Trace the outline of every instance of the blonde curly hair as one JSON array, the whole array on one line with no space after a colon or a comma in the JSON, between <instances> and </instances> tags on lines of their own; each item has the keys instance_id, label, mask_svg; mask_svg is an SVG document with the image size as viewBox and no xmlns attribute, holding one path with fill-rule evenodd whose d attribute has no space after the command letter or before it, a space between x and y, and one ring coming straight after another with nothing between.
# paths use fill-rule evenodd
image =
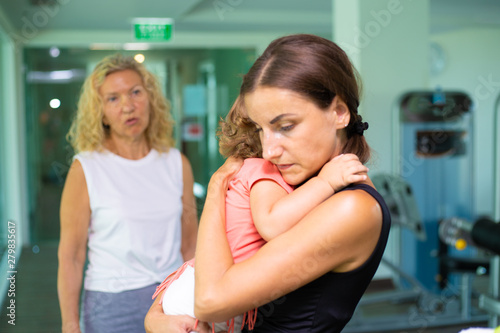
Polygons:
<instances>
[{"instance_id":1,"label":"blonde curly hair","mask_svg":"<svg viewBox=\"0 0 500 333\"><path fill-rule=\"evenodd\" d=\"M107 76L113 73L125 70L132 70L138 73L142 80L149 99L150 109L150 119L145 134L149 147L161 151L167 151L176 144L173 138L173 127L174 123L170 111L170 105L162 92L156 77L141 64L137 62L131 57L127 57L120 54L115 54L105 58L98 63L92 73L88 76L83 85L76 114L66 137L76 153L83 151L101 151L105 140L109 134L109 129L105 128L102 122L103 116L103 102L99 90Z\"/></svg>"},{"instance_id":2,"label":"blonde curly hair","mask_svg":"<svg viewBox=\"0 0 500 333\"><path fill-rule=\"evenodd\" d=\"M219 152L226 158L231 156L243 158L262 157L262 148L258 132L256 126L249 118L244 107L243 98L239 95L227 115L225 119L220 121L217 136L219 140Z\"/></svg>"}]
</instances>

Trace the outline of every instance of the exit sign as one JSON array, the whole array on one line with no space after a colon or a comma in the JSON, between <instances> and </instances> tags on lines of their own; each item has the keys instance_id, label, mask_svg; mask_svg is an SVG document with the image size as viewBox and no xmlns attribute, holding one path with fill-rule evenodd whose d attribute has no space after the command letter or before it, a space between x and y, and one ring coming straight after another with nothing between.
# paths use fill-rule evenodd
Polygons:
<instances>
[{"instance_id":1,"label":"exit sign","mask_svg":"<svg viewBox=\"0 0 500 333\"><path fill-rule=\"evenodd\" d=\"M134 19L133 24L133 28L134 36L136 40L149 41L167 41L172 38L173 24L173 19L149 18L141 18L139 19Z\"/></svg>"}]
</instances>

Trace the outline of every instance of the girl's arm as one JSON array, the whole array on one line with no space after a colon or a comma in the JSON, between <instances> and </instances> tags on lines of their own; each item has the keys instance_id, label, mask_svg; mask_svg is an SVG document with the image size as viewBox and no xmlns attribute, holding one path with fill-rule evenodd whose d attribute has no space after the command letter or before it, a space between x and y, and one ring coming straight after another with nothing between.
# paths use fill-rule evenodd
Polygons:
<instances>
[{"instance_id":1,"label":"girl's arm","mask_svg":"<svg viewBox=\"0 0 500 333\"><path fill-rule=\"evenodd\" d=\"M82 167L79 161L75 160L69 170L62 195L60 212L61 230L60 241L58 251L58 257L59 261L57 285L62 321L62 333L76 332L80 332L79 321L79 303L86 252L88 233L88 229L90 221L90 206L86 182Z\"/></svg>"},{"instance_id":2,"label":"girl's arm","mask_svg":"<svg viewBox=\"0 0 500 333\"><path fill-rule=\"evenodd\" d=\"M234 265L226 238L224 218L225 196L228 179L232 176L233 160L228 160L214 175L210 181L205 209L201 219L196 253L195 270L195 314L198 319L209 322L222 321L278 298L308 283L329 271L344 272L358 267L368 259L376 245L380 234L382 217L381 210L375 199L363 191L345 191L329 198L314 209L294 227L265 244L253 257Z\"/></svg>"},{"instance_id":3,"label":"girl's arm","mask_svg":"<svg viewBox=\"0 0 500 333\"><path fill-rule=\"evenodd\" d=\"M196 244L198 221L195 197L193 191L194 179L190 163L186 156L182 155L183 177L183 194L182 199L183 209L181 218L182 228L182 234L181 251L184 261L190 260L194 257Z\"/></svg>"},{"instance_id":4,"label":"girl's arm","mask_svg":"<svg viewBox=\"0 0 500 333\"><path fill-rule=\"evenodd\" d=\"M325 165L318 176L312 178L289 194L279 185L274 181L266 179L259 181L252 186L250 193L250 201L253 221L260 235L267 241L290 229L309 212L340 189L351 183L365 180L367 169L354 154L338 155Z\"/></svg>"}]
</instances>

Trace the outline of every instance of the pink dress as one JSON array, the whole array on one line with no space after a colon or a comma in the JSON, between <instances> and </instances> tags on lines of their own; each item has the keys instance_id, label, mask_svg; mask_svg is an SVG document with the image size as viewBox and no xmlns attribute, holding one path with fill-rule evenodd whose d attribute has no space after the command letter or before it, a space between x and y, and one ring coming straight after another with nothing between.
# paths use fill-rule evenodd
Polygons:
<instances>
[{"instance_id":1,"label":"pink dress","mask_svg":"<svg viewBox=\"0 0 500 333\"><path fill-rule=\"evenodd\" d=\"M276 182L289 193L293 192L293 187L286 183L283 179L276 166L270 162L259 158L249 158L245 160L241 169L230 182L226 197L226 232L228 241L233 257L235 264L249 258L254 254L265 244L265 240L259 234L253 222L250 206L250 190L255 183L261 180L271 180ZM166 288L183 273L187 265L194 267L194 258L189 261L185 262L183 266L166 278L158 287L153 297L153 299L162 291ZM248 322L250 330L255 322L256 311L252 310L245 314L243 320L243 324Z\"/></svg>"}]
</instances>

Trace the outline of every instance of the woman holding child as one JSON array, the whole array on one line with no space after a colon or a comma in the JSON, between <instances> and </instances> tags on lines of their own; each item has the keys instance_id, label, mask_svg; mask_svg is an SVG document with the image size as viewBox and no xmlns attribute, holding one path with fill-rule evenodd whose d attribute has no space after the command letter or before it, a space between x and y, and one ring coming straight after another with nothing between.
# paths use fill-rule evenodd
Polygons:
<instances>
[{"instance_id":1,"label":"woman holding child","mask_svg":"<svg viewBox=\"0 0 500 333\"><path fill-rule=\"evenodd\" d=\"M386 245L390 227L390 215L382 197L377 193L368 177L333 193L320 203L289 229L271 239L252 256L242 262L234 263L228 243L225 228L225 198L229 182L242 165L241 160L230 158L211 178L198 233L195 267L195 317L204 322L220 322L257 307L258 311L254 328L245 327L244 331L259 333L266 332L340 332L350 319L360 299L377 270ZM239 119L226 119L238 129L248 126L258 133L263 158L276 166L285 182L297 188L319 175L336 156L354 154L364 164L371 154L362 132L368 128L357 111L359 104L359 89L356 71L345 54L335 43L314 35L291 35L273 41L255 63L243 79L239 97L242 101ZM188 332L192 330L203 332L206 328L202 326L195 328L195 319L185 316L165 316L156 300L145 319L146 332ZM347 186L352 180L335 179L334 173L323 185L336 189L335 184L343 183Z\"/></svg>"}]
</instances>

